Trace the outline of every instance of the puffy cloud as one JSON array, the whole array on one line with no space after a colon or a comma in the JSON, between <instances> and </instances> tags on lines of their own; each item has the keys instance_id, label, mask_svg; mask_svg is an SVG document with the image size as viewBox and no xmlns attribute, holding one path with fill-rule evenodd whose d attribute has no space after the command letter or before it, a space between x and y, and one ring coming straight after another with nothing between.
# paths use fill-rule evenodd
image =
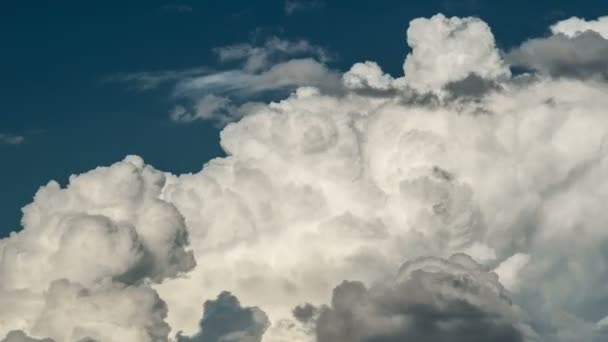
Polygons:
<instances>
[{"instance_id":1,"label":"puffy cloud","mask_svg":"<svg viewBox=\"0 0 608 342\"><path fill-rule=\"evenodd\" d=\"M553 34L563 34L569 37L575 37L587 31L591 31L596 32L601 35L604 39L608 39L608 15L597 19L588 21L577 17L573 17L559 22L551 26L551 30Z\"/></svg>"},{"instance_id":2,"label":"puffy cloud","mask_svg":"<svg viewBox=\"0 0 608 342\"><path fill-rule=\"evenodd\" d=\"M224 122L239 118L222 129L221 144L228 156L209 161L199 173L176 175L162 173L135 157L72 178L66 189L51 181L24 210L23 230L0 242L0 307L0 336L17 329L34 338L48 337L60 342L83 338L107 341L164 341L180 334L181 340L250 339L270 342L354 339L426 338L430 340L475 340L470 331L482 331L498 341L605 341L606 335L608 260L605 203L608 199L606 139L608 135L608 84L602 79L551 77L544 71L511 77L487 25L478 19L436 17L413 21L407 35L413 51L406 59L404 77L392 78L373 62L359 63L342 75L309 58L284 61L253 72L241 69L180 80L173 91L195 104L173 114L179 121L220 116ZM252 94L295 87L307 83L279 102L246 104ZM202 322L199 304L208 299ZM239 62L247 62L251 53L241 53ZM238 294L241 303L223 290ZM393 271L406 262L396 278Z\"/></svg>"},{"instance_id":3,"label":"puffy cloud","mask_svg":"<svg viewBox=\"0 0 608 342\"><path fill-rule=\"evenodd\" d=\"M204 303L204 314L200 324L201 332L191 337L185 337L178 335L177 342L183 342L257 342L261 341L263 335L269 324L268 318L264 312L257 308L242 308L237 298L228 292L223 292L218 296L216 300L209 300Z\"/></svg>"},{"instance_id":4,"label":"puffy cloud","mask_svg":"<svg viewBox=\"0 0 608 342\"><path fill-rule=\"evenodd\" d=\"M54 181L38 190L33 203L24 208L23 230L1 241L0 246L1 301L6 309L0 316L0 335L12 328L26 329L62 342L88 336L106 341L153 341L167 335L168 327L163 321L166 311L164 304L145 283L159 282L168 277L174 277L193 268L195 264L192 253L187 246L188 240L184 219L172 204L158 199L166 179L164 174L144 164L139 157L127 157L124 161L70 178L70 183L64 190ZM152 333L147 330L162 329L161 333Z\"/></svg>"},{"instance_id":5,"label":"puffy cloud","mask_svg":"<svg viewBox=\"0 0 608 342\"><path fill-rule=\"evenodd\" d=\"M164 321L167 311L166 306L154 291L146 286L136 287L113 284L109 286L88 288L65 280L61 280L52 283L46 295L46 302L31 330L38 335L49 336L58 341L166 341L171 327Z\"/></svg>"},{"instance_id":6,"label":"puffy cloud","mask_svg":"<svg viewBox=\"0 0 608 342\"><path fill-rule=\"evenodd\" d=\"M448 83L465 79L469 74L474 74L482 78L492 80L509 76L509 71L506 65L502 60L495 45L494 38L487 24L479 19L475 18L447 18L439 13L429 19L421 18L412 20L407 31L407 41L412 50L405 60L404 67L407 83L413 88L421 92L437 92Z\"/></svg>"},{"instance_id":7,"label":"puffy cloud","mask_svg":"<svg viewBox=\"0 0 608 342\"><path fill-rule=\"evenodd\" d=\"M367 289L363 283L345 281L334 289L330 306L323 308L316 322L316 333L318 342L363 341L398 341L413 340L436 341L500 341L511 342L524 341L525 326L518 322L518 314L498 280L496 275L482 271L477 263L465 255L454 255L448 260L430 257L412 260L403 265L395 278Z\"/></svg>"},{"instance_id":8,"label":"puffy cloud","mask_svg":"<svg viewBox=\"0 0 608 342\"><path fill-rule=\"evenodd\" d=\"M343 75L343 83L348 89L357 90L366 90L386 91L394 89L398 86L398 81L393 78L389 75L384 73L377 63L371 61L367 61L363 63L357 63L351 67L351 69Z\"/></svg>"}]
</instances>

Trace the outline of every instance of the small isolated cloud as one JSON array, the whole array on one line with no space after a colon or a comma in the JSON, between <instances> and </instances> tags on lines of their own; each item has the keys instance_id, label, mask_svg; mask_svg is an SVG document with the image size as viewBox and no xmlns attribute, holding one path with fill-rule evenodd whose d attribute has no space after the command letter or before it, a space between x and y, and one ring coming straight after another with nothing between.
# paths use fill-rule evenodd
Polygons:
<instances>
[{"instance_id":1,"label":"small isolated cloud","mask_svg":"<svg viewBox=\"0 0 608 342\"><path fill-rule=\"evenodd\" d=\"M285 14L290 15L294 14L295 12L302 11L307 11L319 9L324 8L325 4L323 0L286 0L284 4L284 10Z\"/></svg>"},{"instance_id":2,"label":"small isolated cloud","mask_svg":"<svg viewBox=\"0 0 608 342\"><path fill-rule=\"evenodd\" d=\"M25 141L25 137L20 135L6 134L0 134L0 144L13 145L19 145L24 143Z\"/></svg>"},{"instance_id":3,"label":"small isolated cloud","mask_svg":"<svg viewBox=\"0 0 608 342\"><path fill-rule=\"evenodd\" d=\"M161 9L162 11L169 12L184 14L190 13L194 11L194 8L191 6L186 4L176 3L170 3L172 4L167 4L162 6Z\"/></svg>"}]
</instances>

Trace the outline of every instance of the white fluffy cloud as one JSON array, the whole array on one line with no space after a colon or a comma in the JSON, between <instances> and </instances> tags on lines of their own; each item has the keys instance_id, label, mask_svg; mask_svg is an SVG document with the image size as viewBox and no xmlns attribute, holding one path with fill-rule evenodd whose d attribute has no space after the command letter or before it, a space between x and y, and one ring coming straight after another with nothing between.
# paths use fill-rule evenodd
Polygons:
<instances>
[{"instance_id":1,"label":"white fluffy cloud","mask_svg":"<svg viewBox=\"0 0 608 342\"><path fill-rule=\"evenodd\" d=\"M481 329L502 341L605 341L607 334L608 233L604 228L608 215L603 206L608 199L606 139L608 135L608 84L602 79L555 77L542 71L512 77L487 25L475 18L414 19L407 34L413 50L405 61L405 76L394 79L373 62L357 63L343 76L299 59L283 63L308 63L312 70L339 83L340 92L320 85L301 87L283 101L256 104L246 108L221 98L200 97L201 107L225 114L231 106L238 106L243 118L224 127L220 141L228 156L209 161L199 173L178 175L162 173L135 157L72 178L66 189L51 181L24 210L23 229L0 242L0 308L0 337L29 339L124 341L259 341L366 341L403 337L442 341L469 341ZM280 64L256 74L233 73L188 79L175 91L194 92L207 87L230 89L230 95L252 91L225 79L230 76L252 87L260 86L259 78L285 82ZM201 302L206 304L201 321Z\"/></svg>"},{"instance_id":2,"label":"white fluffy cloud","mask_svg":"<svg viewBox=\"0 0 608 342\"><path fill-rule=\"evenodd\" d=\"M575 37L587 31L591 31L599 33L603 38L608 39L608 16L603 16L605 17L600 17L595 20L587 20L576 17L561 21L551 26L551 30L553 34L563 34L569 37Z\"/></svg>"},{"instance_id":3,"label":"white fluffy cloud","mask_svg":"<svg viewBox=\"0 0 608 342\"><path fill-rule=\"evenodd\" d=\"M448 83L463 80L472 73L485 79L495 79L509 76L509 70L500 57L490 29L486 23L476 18L447 18L439 13L430 19L420 18L412 21L407 31L407 40L412 50L405 60L404 67L407 83L413 88L421 92L438 91Z\"/></svg>"}]
</instances>

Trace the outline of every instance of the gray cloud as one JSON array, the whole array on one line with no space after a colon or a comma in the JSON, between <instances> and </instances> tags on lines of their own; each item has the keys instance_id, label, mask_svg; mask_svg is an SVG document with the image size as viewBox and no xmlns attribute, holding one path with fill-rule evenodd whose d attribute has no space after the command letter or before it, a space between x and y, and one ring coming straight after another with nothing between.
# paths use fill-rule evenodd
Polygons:
<instances>
[{"instance_id":1,"label":"gray cloud","mask_svg":"<svg viewBox=\"0 0 608 342\"><path fill-rule=\"evenodd\" d=\"M260 342L264 333L269 325L269 321L265 313L256 307L242 307L237 298L229 292L223 292L214 300L209 300L204 303L204 312L203 317L199 324L201 331L192 337L185 337L178 333L177 342Z\"/></svg>"},{"instance_id":2,"label":"gray cloud","mask_svg":"<svg viewBox=\"0 0 608 342\"><path fill-rule=\"evenodd\" d=\"M22 331L18 330L13 330L15 331L10 331L4 339L0 341L1 342L54 342L54 340L45 338L41 339L38 339L32 338L28 336Z\"/></svg>"},{"instance_id":3,"label":"gray cloud","mask_svg":"<svg viewBox=\"0 0 608 342\"><path fill-rule=\"evenodd\" d=\"M598 33L593 31L585 31L573 36L569 36L559 33L546 38L540 38L528 40L519 47L507 54L506 60L513 65L529 68L552 77L565 77L583 79L591 78L600 79L608 79L608 40Z\"/></svg>"},{"instance_id":4,"label":"gray cloud","mask_svg":"<svg viewBox=\"0 0 608 342\"><path fill-rule=\"evenodd\" d=\"M393 282L377 285L369 289L362 283L346 281L334 289L330 307L323 308L318 318L316 331L318 342L362 342L419 341L437 342L462 341L520 342L524 339L506 292L499 284L495 275L481 271L478 264L465 255L455 255L449 260L430 258L419 259L405 264L397 277Z\"/></svg>"}]
</instances>

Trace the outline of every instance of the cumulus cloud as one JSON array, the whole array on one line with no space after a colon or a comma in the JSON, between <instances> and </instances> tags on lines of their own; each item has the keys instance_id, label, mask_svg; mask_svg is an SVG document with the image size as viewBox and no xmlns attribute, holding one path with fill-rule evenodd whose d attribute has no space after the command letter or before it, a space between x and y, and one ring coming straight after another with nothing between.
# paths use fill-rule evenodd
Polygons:
<instances>
[{"instance_id":1,"label":"cumulus cloud","mask_svg":"<svg viewBox=\"0 0 608 342\"><path fill-rule=\"evenodd\" d=\"M525 326L518 322L518 312L512 305L507 293L500 284L495 274L484 272L476 262L466 255L455 255L447 260L430 257L415 259L403 265L395 278L367 289L363 283L345 281L333 290L331 305L322 309L316 323L316 333L318 342L365 341L407 341L411 340L438 341L498 341L511 342L524 341Z\"/></svg>"},{"instance_id":2,"label":"cumulus cloud","mask_svg":"<svg viewBox=\"0 0 608 342\"><path fill-rule=\"evenodd\" d=\"M412 50L405 60L404 67L407 83L413 88L421 92L436 91L450 82L463 80L472 73L482 78L492 80L509 76L510 72L506 64L502 60L495 45L494 38L487 24L479 19L475 18L447 18L440 14L428 19L424 18L414 19L407 30L407 40Z\"/></svg>"},{"instance_id":3,"label":"cumulus cloud","mask_svg":"<svg viewBox=\"0 0 608 342\"><path fill-rule=\"evenodd\" d=\"M200 324L201 332L191 337L185 337L178 335L177 342L217 342L221 341L226 342L260 342L265 331L269 324L266 314L258 308L243 308L236 297L228 292L223 292L214 300L209 300L204 303L204 314Z\"/></svg>"},{"instance_id":4,"label":"cumulus cloud","mask_svg":"<svg viewBox=\"0 0 608 342\"><path fill-rule=\"evenodd\" d=\"M591 31L599 33L604 39L608 39L608 15L603 17L600 17L595 20L587 20L576 17L573 17L559 22L551 26L551 30L553 34L563 34L569 37L575 37L587 31Z\"/></svg>"},{"instance_id":5,"label":"cumulus cloud","mask_svg":"<svg viewBox=\"0 0 608 342\"><path fill-rule=\"evenodd\" d=\"M33 203L23 209L23 230L0 241L0 272L2 280L0 284L0 302L5 309L0 314L0 335L6 334L8 329L22 329L60 341L70 341L88 337L105 341L129 340L134 341L150 341L166 338L169 328L163 320L166 315L166 307L160 298L145 284L176 276L193 268L195 264L192 252L188 248L188 236L183 217L173 205L159 198L166 179L164 174L144 164L140 157L129 157L110 167L102 167L79 176L71 176L69 184L64 190L54 181L38 190Z\"/></svg>"},{"instance_id":6,"label":"cumulus cloud","mask_svg":"<svg viewBox=\"0 0 608 342\"><path fill-rule=\"evenodd\" d=\"M262 63L247 72L243 66L257 53L237 51L224 61L242 65L237 69L174 81L174 92L196 104L173 112L174 119L188 121L220 116L227 124L219 137L227 157L210 160L199 173L177 175L162 173L135 157L73 177L64 189L54 181L41 188L30 205L24 207L23 230L0 241L0 308L0 336L50 338L58 342L82 339L106 341L208 341L388 341L406 338L434 341L475 341L484 336L491 340L538 342L605 341L607 337L608 274L607 184L608 84L602 78L556 77L540 68L525 75L510 76L508 59L497 49L489 27L479 19L438 16L412 21L407 37L413 50L404 63L404 77L391 77L372 61L356 64L342 75L312 58ZM250 96L272 90L297 88L283 100L250 102ZM292 79L307 80L303 87ZM200 307L206 301L202 321Z\"/></svg>"}]
</instances>

